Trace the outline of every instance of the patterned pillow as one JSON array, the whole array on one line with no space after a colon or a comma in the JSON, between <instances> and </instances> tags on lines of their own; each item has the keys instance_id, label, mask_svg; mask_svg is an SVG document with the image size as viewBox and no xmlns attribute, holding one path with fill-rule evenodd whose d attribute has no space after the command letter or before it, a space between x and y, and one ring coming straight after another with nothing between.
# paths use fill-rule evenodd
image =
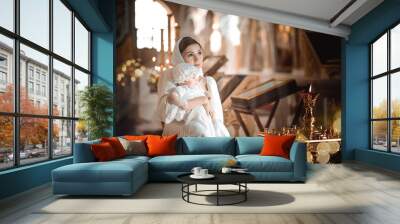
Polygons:
<instances>
[{"instance_id":1,"label":"patterned pillow","mask_svg":"<svg viewBox=\"0 0 400 224\"><path fill-rule=\"evenodd\" d=\"M147 154L147 149L144 141L140 140L127 140L123 138L119 137L118 138L119 140L126 152L126 155L135 155L146 156Z\"/></svg>"}]
</instances>

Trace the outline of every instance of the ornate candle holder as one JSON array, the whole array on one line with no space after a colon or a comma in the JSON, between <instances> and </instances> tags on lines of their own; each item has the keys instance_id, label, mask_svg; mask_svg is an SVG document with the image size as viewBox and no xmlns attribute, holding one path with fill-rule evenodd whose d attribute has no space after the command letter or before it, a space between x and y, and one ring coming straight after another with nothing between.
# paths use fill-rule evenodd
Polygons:
<instances>
[{"instance_id":1,"label":"ornate candle holder","mask_svg":"<svg viewBox=\"0 0 400 224\"><path fill-rule=\"evenodd\" d=\"M314 128L315 118L313 114L314 109L316 101L319 95L318 93L312 92L312 88L310 84L310 86L309 91L300 93L300 95L302 99L305 111L303 118L304 133L307 138L309 139L313 139Z\"/></svg>"}]
</instances>

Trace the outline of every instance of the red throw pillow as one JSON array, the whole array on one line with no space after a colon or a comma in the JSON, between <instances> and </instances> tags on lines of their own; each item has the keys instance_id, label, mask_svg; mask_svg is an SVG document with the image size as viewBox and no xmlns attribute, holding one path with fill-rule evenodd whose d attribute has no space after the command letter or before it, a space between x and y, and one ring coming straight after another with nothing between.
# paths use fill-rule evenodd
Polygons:
<instances>
[{"instance_id":1,"label":"red throw pillow","mask_svg":"<svg viewBox=\"0 0 400 224\"><path fill-rule=\"evenodd\" d=\"M295 135L286 135L282 136L265 134L264 139L264 144L262 149L260 153L260 155L265 156L278 156L283 157L289 159L290 149L296 137Z\"/></svg>"},{"instance_id":2,"label":"red throw pillow","mask_svg":"<svg viewBox=\"0 0 400 224\"><path fill-rule=\"evenodd\" d=\"M98 144L93 144L91 145L91 149L97 161L107 161L112 160L117 158L117 157L113 148L111 144L107 142L103 142Z\"/></svg>"},{"instance_id":3,"label":"red throw pillow","mask_svg":"<svg viewBox=\"0 0 400 224\"><path fill-rule=\"evenodd\" d=\"M125 150L120 142L117 137L104 137L100 140L103 142L107 142L110 143L110 144L114 150L116 155L118 158L125 157L126 155L126 150Z\"/></svg>"},{"instance_id":4,"label":"red throw pillow","mask_svg":"<svg viewBox=\"0 0 400 224\"><path fill-rule=\"evenodd\" d=\"M155 157L153 156L170 155L175 155L176 153L176 145L177 135L169 136L165 136L149 135L146 140L147 145L148 149L148 156Z\"/></svg>"}]
</instances>

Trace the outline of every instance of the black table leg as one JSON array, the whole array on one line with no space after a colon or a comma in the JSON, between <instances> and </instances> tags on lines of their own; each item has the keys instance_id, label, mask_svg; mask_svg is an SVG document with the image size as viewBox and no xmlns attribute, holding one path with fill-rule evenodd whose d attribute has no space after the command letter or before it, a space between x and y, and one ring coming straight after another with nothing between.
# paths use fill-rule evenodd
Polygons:
<instances>
[{"instance_id":1,"label":"black table leg","mask_svg":"<svg viewBox=\"0 0 400 224\"><path fill-rule=\"evenodd\" d=\"M219 206L219 184L217 184L217 206Z\"/></svg>"},{"instance_id":2,"label":"black table leg","mask_svg":"<svg viewBox=\"0 0 400 224\"><path fill-rule=\"evenodd\" d=\"M243 201L247 201L247 191L248 193L247 185L247 181L245 184L245 200Z\"/></svg>"},{"instance_id":3,"label":"black table leg","mask_svg":"<svg viewBox=\"0 0 400 224\"><path fill-rule=\"evenodd\" d=\"M187 187L187 192L188 190L187 197L187 201L190 202L189 198L190 192L190 184L188 184Z\"/></svg>"}]
</instances>

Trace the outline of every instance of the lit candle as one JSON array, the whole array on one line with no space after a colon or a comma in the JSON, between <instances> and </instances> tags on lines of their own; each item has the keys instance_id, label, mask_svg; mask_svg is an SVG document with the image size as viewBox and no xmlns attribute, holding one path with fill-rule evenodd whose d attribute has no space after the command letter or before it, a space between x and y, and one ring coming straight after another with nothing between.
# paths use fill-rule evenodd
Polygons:
<instances>
[{"instance_id":1,"label":"lit candle","mask_svg":"<svg viewBox=\"0 0 400 224\"><path fill-rule=\"evenodd\" d=\"M310 84L309 89L310 94L312 91L312 84Z\"/></svg>"}]
</instances>

